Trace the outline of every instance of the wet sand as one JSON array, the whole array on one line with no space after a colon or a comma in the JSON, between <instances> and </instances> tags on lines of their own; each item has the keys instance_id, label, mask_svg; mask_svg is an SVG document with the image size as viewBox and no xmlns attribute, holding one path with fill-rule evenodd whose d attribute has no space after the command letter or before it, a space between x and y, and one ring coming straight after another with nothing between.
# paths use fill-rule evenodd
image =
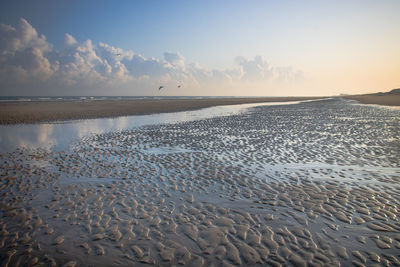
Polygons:
<instances>
[{"instance_id":1,"label":"wet sand","mask_svg":"<svg viewBox=\"0 0 400 267\"><path fill-rule=\"evenodd\" d=\"M0 265L5 266L149 266L351 266L400 266L400 222L399 218L400 196L400 149L397 144L400 139L400 112L371 106L353 105L341 98L294 105L257 107L243 114L172 124L165 124L90 136L83 139L68 150L54 151L19 149L13 152L1 154L0 213Z\"/></svg>"},{"instance_id":2,"label":"wet sand","mask_svg":"<svg viewBox=\"0 0 400 267\"><path fill-rule=\"evenodd\" d=\"M220 98L198 99L162 99L158 100L100 101L78 102L79 101L69 102L30 102L8 103L0 103L0 124L33 123L51 121L101 118L134 115L139 115L159 113L184 111L200 109L214 106L255 103L268 102L276 102L295 101L317 99L317 97L259 97L255 98Z\"/></svg>"},{"instance_id":3,"label":"wet sand","mask_svg":"<svg viewBox=\"0 0 400 267\"><path fill-rule=\"evenodd\" d=\"M363 104L376 104L381 105L396 106L400 106L400 91L399 89L395 89L390 92L382 93L369 94L359 95L355 95L343 96L343 98L348 99L355 100Z\"/></svg>"}]
</instances>

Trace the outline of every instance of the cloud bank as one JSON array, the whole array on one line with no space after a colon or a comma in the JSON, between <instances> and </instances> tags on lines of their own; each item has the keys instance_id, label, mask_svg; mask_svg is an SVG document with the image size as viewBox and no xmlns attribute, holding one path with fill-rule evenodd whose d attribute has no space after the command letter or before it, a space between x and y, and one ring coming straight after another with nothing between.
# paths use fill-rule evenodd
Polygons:
<instances>
[{"instance_id":1,"label":"cloud bank","mask_svg":"<svg viewBox=\"0 0 400 267\"><path fill-rule=\"evenodd\" d=\"M89 39L83 42L79 42L70 34L65 34L61 48L56 49L47 41L45 36L40 34L22 17L16 27L0 24L0 94L5 95L153 95L158 93L158 85L164 85L170 95L271 95L270 88L277 88L297 83L305 79L301 71L294 70L290 67L271 67L262 56L256 56L252 59L241 57L236 57L231 68L222 70L210 69L201 66L197 63L186 63L184 56L177 52L165 52L163 59L147 58L130 50L125 50L103 43L94 44ZM177 85L183 85L179 89Z\"/></svg>"}]
</instances>

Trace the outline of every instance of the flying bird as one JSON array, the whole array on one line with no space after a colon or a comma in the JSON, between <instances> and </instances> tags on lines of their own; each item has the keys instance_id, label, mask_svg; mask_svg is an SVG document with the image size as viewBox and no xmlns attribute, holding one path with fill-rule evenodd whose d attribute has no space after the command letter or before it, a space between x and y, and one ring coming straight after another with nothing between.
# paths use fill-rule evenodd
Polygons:
<instances>
[{"instance_id":1,"label":"flying bird","mask_svg":"<svg viewBox=\"0 0 400 267\"><path fill-rule=\"evenodd\" d=\"M181 85L176 86L179 88L181 88Z\"/></svg>"},{"instance_id":2,"label":"flying bird","mask_svg":"<svg viewBox=\"0 0 400 267\"><path fill-rule=\"evenodd\" d=\"M164 86L159 86L158 90L160 90L164 88Z\"/></svg>"}]
</instances>

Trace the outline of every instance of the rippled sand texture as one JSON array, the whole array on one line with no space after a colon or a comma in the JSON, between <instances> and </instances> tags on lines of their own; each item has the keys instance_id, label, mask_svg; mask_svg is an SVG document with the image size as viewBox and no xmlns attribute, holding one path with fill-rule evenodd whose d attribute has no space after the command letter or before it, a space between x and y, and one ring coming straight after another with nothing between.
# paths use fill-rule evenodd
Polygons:
<instances>
[{"instance_id":1,"label":"rippled sand texture","mask_svg":"<svg viewBox=\"0 0 400 267\"><path fill-rule=\"evenodd\" d=\"M0 251L1 266L70 266L129 265L236 266L257 266L390 265L400 265L400 224L399 220L400 188L400 112L374 107L351 105L343 100L326 100L295 105L275 107L271 106L259 107L240 115L176 124L147 127L135 130L98 135L83 140L70 151L55 152L19 150L1 156Z\"/></svg>"}]
</instances>

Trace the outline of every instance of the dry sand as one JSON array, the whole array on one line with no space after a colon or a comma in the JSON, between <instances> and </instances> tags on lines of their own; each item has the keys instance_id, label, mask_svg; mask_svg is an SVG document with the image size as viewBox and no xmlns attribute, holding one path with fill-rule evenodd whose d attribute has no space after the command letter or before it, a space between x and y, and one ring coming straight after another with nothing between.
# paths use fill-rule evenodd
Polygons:
<instances>
[{"instance_id":1,"label":"dry sand","mask_svg":"<svg viewBox=\"0 0 400 267\"><path fill-rule=\"evenodd\" d=\"M350 99L358 101L363 104L376 104L381 105L396 106L400 106L400 89L393 89L392 91L384 93L367 94L361 95L357 95L341 96L346 99Z\"/></svg>"},{"instance_id":2,"label":"dry sand","mask_svg":"<svg viewBox=\"0 0 400 267\"><path fill-rule=\"evenodd\" d=\"M139 115L159 113L184 111L193 110L215 106L222 105L245 104L250 103L294 101L315 99L318 97L260 97L258 98L223 98L201 99L171 99L149 100L110 101L72 102L38 102L0 103L0 124L31 123L49 121L79 119L86 119L112 117L131 115Z\"/></svg>"}]
</instances>

